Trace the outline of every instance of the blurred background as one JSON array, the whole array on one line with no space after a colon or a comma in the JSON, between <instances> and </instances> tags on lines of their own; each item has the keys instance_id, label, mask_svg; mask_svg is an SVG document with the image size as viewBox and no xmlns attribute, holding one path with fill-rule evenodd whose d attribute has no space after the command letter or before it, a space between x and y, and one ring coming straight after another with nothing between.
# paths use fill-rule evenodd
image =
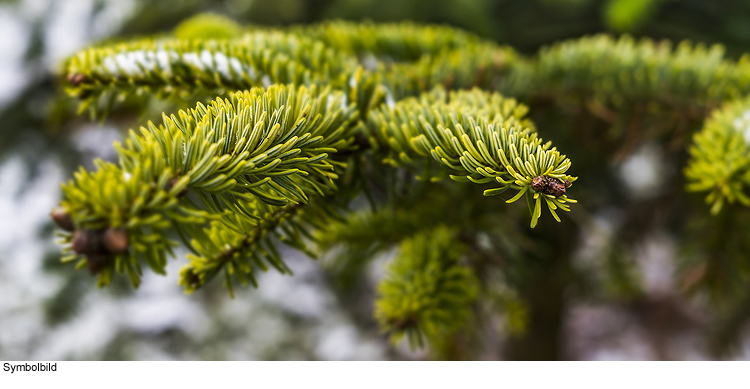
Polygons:
<instances>
[{"instance_id":1,"label":"blurred background","mask_svg":"<svg viewBox=\"0 0 750 389\"><path fill-rule=\"evenodd\" d=\"M260 276L260 289L240 288L231 300L218 284L187 297L176 282L180 262L173 261L165 278L147 272L140 290L121 283L99 291L88 274L61 264L48 213L59 202L60 186L79 165L90 167L94 158L114 159L111 144L143 118L120 115L99 123L75 115L75 101L63 97L55 78L55 68L66 56L98 40L167 32L184 19L202 11L223 14L243 24L286 25L332 19L442 23L460 27L528 54L551 42L599 32L724 44L731 57L750 51L750 2L737 0L506 0L159 0L0 0L0 360L114 359L159 360L422 359L428 356L402 346L392 347L372 319L352 311L372 312L372 287L381 276L384 258L368 267L368 285L354 303L336 294L325 266L293 251L284 254L295 274L292 278L271 272ZM638 302L587 298L578 293L566 294L557 340L560 359L714 359L706 344L706 303L697 297L686 296L674 280L678 250L673 234L657 230L636 245L632 264L641 297ZM646 145L610 169L630 198L645 199L659 193L664 183L661 177L678 174L675 166L664 166L656 149ZM605 270L597 256L613 230L617 208L598 213L596 229L587 232L572 265L593 278ZM504 359L508 333L500 329L488 341L481 358ZM739 337L721 358L750 360L750 337L738 329Z\"/></svg>"}]
</instances>

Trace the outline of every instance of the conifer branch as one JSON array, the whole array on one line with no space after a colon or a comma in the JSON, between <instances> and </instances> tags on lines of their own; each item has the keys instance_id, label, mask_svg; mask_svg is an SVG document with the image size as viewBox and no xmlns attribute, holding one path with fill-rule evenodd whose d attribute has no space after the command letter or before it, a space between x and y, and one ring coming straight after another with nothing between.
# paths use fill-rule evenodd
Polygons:
<instances>
[{"instance_id":1,"label":"conifer branch","mask_svg":"<svg viewBox=\"0 0 750 389\"><path fill-rule=\"evenodd\" d=\"M180 283L188 293L193 292L224 269L225 273L225 285L233 296L232 279L236 278L242 286L249 282L257 287L256 270L268 271L269 265L283 274L292 274L291 270L287 267L277 248L277 243L282 242L313 257L317 255L307 242L315 240L309 230L322 228L331 218L336 216L336 211L321 198L308 204L291 204L279 207L266 204L259 201L252 204L252 210L257 218L252 221L239 217L235 214L227 215L220 221L213 221L210 226L197 235L200 239L194 238L190 246L195 253L188 254L189 263L180 270Z\"/></svg>"},{"instance_id":2,"label":"conifer branch","mask_svg":"<svg viewBox=\"0 0 750 389\"><path fill-rule=\"evenodd\" d=\"M455 89L468 89L476 87L487 90L514 90L515 84L515 73L523 61L513 49L486 42L478 42L456 49L425 55L418 61L411 63L398 63L388 67L382 65L375 74L382 75L383 83L397 100L418 95L440 85L450 90Z\"/></svg>"},{"instance_id":3,"label":"conifer branch","mask_svg":"<svg viewBox=\"0 0 750 389\"><path fill-rule=\"evenodd\" d=\"M234 39L187 39L159 38L145 39L87 49L70 58L63 66L67 92L82 99L81 112L87 108L98 109L97 104L106 106L116 99L124 96L153 94L167 98L184 98L196 94L212 96L258 86L267 87L276 84L315 85L341 87L348 81L349 74L356 66L356 60L329 48L319 41L314 41L301 36L274 31L256 31Z\"/></svg>"},{"instance_id":4,"label":"conifer branch","mask_svg":"<svg viewBox=\"0 0 750 389\"><path fill-rule=\"evenodd\" d=\"M496 254L507 245L522 253L529 244L523 230L515 228L516 213L493 212L503 204L488 199L444 212L473 187L428 186L446 191L440 196L417 191L389 196L390 206L371 213L351 214L346 223L333 223L345 202L362 189L339 177L350 160L362 164L373 155L389 165L417 172L420 179L438 180L448 175L454 181L484 185L484 196L498 197L511 188L508 204L525 196L534 228L545 206L558 222L557 210L570 211L568 191L576 177L567 174L572 162L537 134L534 124L526 117L528 107L498 93L524 98L548 97L557 103L573 102L616 128L628 120L622 113L636 113L631 129L636 129L646 115L669 113L671 118L701 118L720 105L695 136L686 173L688 191L708 192L706 199L715 215L727 204L750 205L750 56L727 60L722 47L617 38L600 35L555 44L526 59L514 50L446 26L333 22L280 29L245 28L215 15L202 15L182 23L172 34L122 43L107 43L81 51L62 64L61 75L67 92L81 100L80 110L105 111L118 99L152 96L183 102L194 98L204 102L131 132L123 144L116 144L118 163L96 162L92 172L81 168L63 188L63 203L50 215L60 227L65 261L73 261L98 276L99 287L108 284L116 274L126 274L137 288L145 266L162 275L179 240L190 252L178 280L188 294L221 277L231 294L236 283L257 285L256 272L274 268L285 274L291 273L279 252L280 242L314 256L316 249L342 248L346 272L355 273L369 257L399 243L400 249L378 289L375 317L394 342L406 337L413 348L450 336L465 325L480 289L476 274L506 261ZM723 213L710 237L712 251L696 262L686 278L694 285L705 283L716 296L741 293L746 282L747 213ZM470 268L462 263L474 253L483 257ZM369 173L354 163L347 176ZM419 207L405 206L409 197L420 199Z\"/></svg>"},{"instance_id":5,"label":"conifer branch","mask_svg":"<svg viewBox=\"0 0 750 389\"><path fill-rule=\"evenodd\" d=\"M536 134L528 119L524 118L527 108L513 100L478 90L453 92L447 95L440 88L421 97L406 99L390 107L383 107L371 114L368 121L373 147L385 150L385 162L395 166L412 165L421 159L432 159L442 166L458 172L452 179L461 182L472 182L480 184L499 183L500 187L483 191L486 196L495 196L511 188L518 191L508 202L514 202L526 194L529 201L532 217L531 226L535 226L541 214L541 205L545 204L556 220L560 220L555 210L569 211L568 203L576 202L566 196L566 190L576 178L566 174L571 161L551 146L550 142L544 143Z\"/></svg>"},{"instance_id":6,"label":"conifer branch","mask_svg":"<svg viewBox=\"0 0 750 389\"><path fill-rule=\"evenodd\" d=\"M291 31L309 36L341 51L359 56L365 62L381 61L390 62L414 62L429 54L436 54L478 43L480 39L474 35L448 26L432 25L421 25L408 22L375 24L370 22L358 23L342 21L331 21L315 25L298 28Z\"/></svg>"},{"instance_id":7,"label":"conifer branch","mask_svg":"<svg viewBox=\"0 0 750 389\"><path fill-rule=\"evenodd\" d=\"M99 285L109 283L114 270L128 273L136 286L141 272L139 257L143 256L149 266L160 273L166 265L166 255L176 243L166 237L174 226L196 233L194 225L202 225L211 220L222 220L222 225L250 231L259 225L258 220L271 214L260 203L277 207L308 202L309 197L329 193L336 188L334 182L343 163L330 159L331 154L350 148L353 141L355 110L342 93L303 87L273 86L265 90L256 88L231 95L229 99L217 99L207 106L199 103L196 108L163 118L163 124L158 127L151 122L137 134L132 131L124 146L116 145L120 158L120 166L99 162L97 171L90 173L82 169L71 182L63 186L62 210L70 219L74 230L62 240L74 254L71 260L85 256L80 263L99 275ZM110 250L97 242L112 229L121 229L128 241L121 250ZM187 189L195 195L184 196Z\"/></svg>"},{"instance_id":8,"label":"conifer branch","mask_svg":"<svg viewBox=\"0 0 750 389\"><path fill-rule=\"evenodd\" d=\"M627 35L616 40L606 35L597 35L555 44L540 51L538 62L534 71L536 78L535 85L531 86L532 94L551 94L563 100L576 96L581 97L592 97L609 107L624 108L639 103L655 103L666 109L676 109L684 111L694 109L711 109L724 101L746 95L750 88L750 79L746 78L750 64L747 57L734 61L724 58L724 47L717 45L707 47L702 44L693 45L686 41L673 47L670 41L655 42L648 39L637 41Z\"/></svg>"},{"instance_id":9,"label":"conifer branch","mask_svg":"<svg viewBox=\"0 0 750 389\"><path fill-rule=\"evenodd\" d=\"M460 259L466 248L456 243L454 233L445 227L438 227L433 230L421 233L402 242L399 252L388 267L386 278L379 283L375 314L384 332L389 332L394 344L406 336L412 348L421 347L426 343L451 334L462 327L471 312L470 305L477 297L478 289L478 282L469 268L460 264Z\"/></svg>"},{"instance_id":10,"label":"conifer branch","mask_svg":"<svg viewBox=\"0 0 750 389\"><path fill-rule=\"evenodd\" d=\"M745 206L750 206L750 196L748 192L750 188L750 99L744 99L729 103L713 112L710 118L706 121L702 130L694 135L693 144L689 149L690 160L685 172L688 182L687 187L688 191L708 192L706 202L711 205L711 214L718 214L725 203L732 204L738 202Z\"/></svg>"}]
</instances>

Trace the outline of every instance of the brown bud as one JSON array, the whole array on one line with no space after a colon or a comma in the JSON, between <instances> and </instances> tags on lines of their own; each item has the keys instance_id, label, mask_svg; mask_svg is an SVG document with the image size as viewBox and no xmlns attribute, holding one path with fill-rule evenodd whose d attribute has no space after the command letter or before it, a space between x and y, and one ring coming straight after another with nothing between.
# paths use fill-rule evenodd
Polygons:
<instances>
[{"instance_id":1,"label":"brown bud","mask_svg":"<svg viewBox=\"0 0 750 389\"><path fill-rule=\"evenodd\" d=\"M66 231L71 232L75 230L73 221L70 215L62 208L57 208L52 211L50 215L54 222L61 228Z\"/></svg>"},{"instance_id":2,"label":"brown bud","mask_svg":"<svg viewBox=\"0 0 750 389\"><path fill-rule=\"evenodd\" d=\"M79 229L73 234L72 243L72 249L79 254L99 254L104 252L104 248L102 240L102 232L93 230L83 229Z\"/></svg>"},{"instance_id":3,"label":"brown bud","mask_svg":"<svg viewBox=\"0 0 750 389\"><path fill-rule=\"evenodd\" d=\"M92 275L97 274L107 267L110 261L108 254L89 254L86 258L87 267Z\"/></svg>"},{"instance_id":4,"label":"brown bud","mask_svg":"<svg viewBox=\"0 0 750 389\"><path fill-rule=\"evenodd\" d=\"M546 190L550 181L550 179L546 176L537 176L532 179L532 181L531 186L534 191L538 192Z\"/></svg>"},{"instance_id":5,"label":"brown bud","mask_svg":"<svg viewBox=\"0 0 750 389\"><path fill-rule=\"evenodd\" d=\"M123 253L127 251L129 246L129 238L127 230L123 228L108 228L104 234L104 245L109 252L114 254L118 254Z\"/></svg>"},{"instance_id":6,"label":"brown bud","mask_svg":"<svg viewBox=\"0 0 750 389\"><path fill-rule=\"evenodd\" d=\"M572 184L573 183L569 180L565 179L563 182L566 189L570 187Z\"/></svg>"},{"instance_id":7,"label":"brown bud","mask_svg":"<svg viewBox=\"0 0 750 389\"><path fill-rule=\"evenodd\" d=\"M566 189L565 184L555 179L550 179L547 187L544 193L556 197L560 197L566 193Z\"/></svg>"},{"instance_id":8,"label":"brown bud","mask_svg":"<svg viewBox=\"0 0 750 389\"><path fill-rule=\"evenodd\" d=\"M87 80L87 78L84 74L78 73L74 73L76 74L69 74L67 78L68 82L74 86L78 86L79 85Z\"/></svg>"}]
</instances>

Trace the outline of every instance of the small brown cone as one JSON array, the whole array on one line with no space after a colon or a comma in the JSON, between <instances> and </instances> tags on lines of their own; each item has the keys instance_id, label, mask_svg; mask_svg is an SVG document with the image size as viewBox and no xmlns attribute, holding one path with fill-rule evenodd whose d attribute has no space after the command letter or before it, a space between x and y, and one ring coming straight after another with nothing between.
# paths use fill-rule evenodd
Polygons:
<instances>
[{"instance_id":1,"label":"small brown cone","mask_svg":"<svg viewBox=\"0 0 750 389\"><path fill-rule=\"evenodd\" d=\"M127 230L124 228L108 228L104 235L104 244L108 252L115 254L123 253L127 251L129 246L129 238Z\"/></svg>"},{"instance_id":2,"label":"small brown cone","mask_svg":"<svg viewBox=\"0 0 750 389\"><path fill-rule=\"evenodd\" d=\"M566 194L566 189L565 185L561 182L555 179L550 179L549 183L544 193L551 195L555 197L559 197Z\"/></svg>"},{"instance_id":3,"label":"small brown cone","mask_svg":"<svg viewBox=\"0 0 750 389\"><path fill-rule=\"evenodd\" d=\"M57 208L52 211L50 215L54 222L61 228L66 231L72 232L75 229L73 221L70 215L62 208Z\"/></svg>"},{"instance_id":4,"label":"small brown cone","mask_svg":"<svg viewBox=\"0 0 750 389\"><path fill-rule=\"evenodd\" d=\"M547 188L550 181L550 179L546 176L537 176L532 179L532 181L531 186L534 191L538 192L545 191Z\"/></svg>"},{"instance_id":5,"label":"small brown cone","mask_svg":"<svg viewBox=\"0 0 750 389\"><path fill-rule=\"evenodd\" d=\"M102 240L102 235L101 231L90 230L86 229L79 229L73 234L72 243L72 249L79 254L96 254L103 253L105 248L104 248Z\"/></svg>"}]
</instances>

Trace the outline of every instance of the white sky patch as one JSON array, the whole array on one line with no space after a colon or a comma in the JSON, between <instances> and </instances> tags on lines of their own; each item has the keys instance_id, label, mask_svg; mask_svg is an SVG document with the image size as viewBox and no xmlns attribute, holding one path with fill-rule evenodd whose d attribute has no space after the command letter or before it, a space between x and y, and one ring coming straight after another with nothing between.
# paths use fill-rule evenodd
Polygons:
<instances>
[{"instance_id":1,"label":"white sky patch","mask_svg":"<svg viewBox=\"0 0 750 389\"><path fill-rule=\"evenodd\" d=\"M636 198L647 198L657 195L665 180L664 176L665 172L663 160L658 153L657 149L652 145L647 145L642 147L635 153L630 156L620 167L619 175L632 196Z\"/></svg>"},{"instance_id":2,"label":"white sky patch","mask_svg":"<svg viewBox=\"0 0 750 389\"><path fill-rule=\"evenodd\" d=\"M198 303L190 299L184 293L169 295L156 295L139 293L137 297L129 300L123 304L123 312L124 323L129 329L139 332L156 334L169 329L178 328L196 337L200 337L207 333L209 326L209 320ZM170 282L175 283L173 278Z\"/></svg>"},{"instance_id":3,"label":"white sky patch","mask_svg":"<svg viewBox=\"0 0 750 389\"><path fill-rule=\"evenodd\" d=\"M113 142L123 140L124 134L116 128L108 126L103 127L96 124L89 124L82 127L73 136L73 142L78 150L83 153L88 155L91 161L95 156L107 160L115 160L117 155L113 147Z\"/></svg>"},{"instance_id":4,"label":"white sky patch","mask_svg":"<svg viewBox=\"0 0 750 389\"><path fill-rule=\"evenodd\" d=\"M37 231L49 222L49 211L55 207L59 198L59 183L63 180L62 172L55 162L51 160L43 163L38 176L27 183L28 169L20 158L12 158L0 166L0 269L3 275L17 283L17 287L34 295L46 295L55 290L55 284L36 284L35 280L43 275L41 271L41 258L48 247L47 242L40 241Z\"/></svg>"},{"instance_id":5,"label":"white sky patch","mask_svg":"<svg viewBox=\"0 0 750 389\"><path fill-rule=\"evenodd\" d=\"M37 176L30 181L28 177L29 171L24 162L19 157L11 157L0 166L0 297L0 349L4 358L27 360L40 335L44 333L43 306L41 302L56 293L62 281L59 277L42 272L42 261L45 253L54 243L40 239L38 231L49 222L49 211L56 205L59 198L59 183L63 179L61 170L56 162L51 160L42 163Z\"/></svg>"},{"instance_id":6,"label":"white sky patch","mask_svg":"<svg viewBox=\"0 0 750 389\"><path fill-rule=\"evenodd\" d=\"M290 250L282 250L282 256L293 271L295 276L283 275L272 269L266 273L262 273L259 277L259 287L257 292L264 300L295 314L308 317L322 317L331 309L335 299L330 293L319 287L319 280L314 279L315 267L319 265L301 254Z\"/></svg>"},{"instance_id":7,"label":"white sky patch","mask_svg":"<svg viewBox=\"0 0 750 389\"><path fill-rule=\"evenodd\" d=\"M29 35L28 25L17 17L6 7L0 7L0 54L0 96L0 109L12 99L20 90L24 88L29 79L24 70L22 61L24 53L28 44Z\"/></svg>"},{"instance_id":8,"label":"white sky patch","mask_svg":"<svg viewBox=\"0 0 750 389\"><path fill-rule=\"evenodd\" d=\"M51 7L53 7L52 12L50 12L45 33L45 45L47 53L47 59L49 67L54 67L65 58L84 46L90 39L90 16L93 10L94 2L91 0L70 0L52 2Z\"/></svg>"},{"instance_id":9,"label":"white sky patch","mask_svg":"<svg viewBox=\"0 0 750 389\"><path fill-rule=\"evenodd\" d=\"M96 40L116 33L120 25L129 18L136 11L136 0L106 0L105 5L97 15L92 24L91 29L91 33Z\"/></svg>"},{"instance_id":10,"label":"white sky patch","mask_svg":"<svg viewBox=\"0 0 750 389\"><path fill-rule=\"evenodd\" d=\"M667 295L674 291L675 254L676 246L674 240L662 233L656 233L650 235L637 249L637 253L636 257L641 270L643 287L649 294L656 295Z\"/></svg>"},{"instance_id":11,"label":"white sky patch","mask_svg":"<svg viewBox=\"0 0 750 389\"><path fill-rule=\"evenodd\" d=\"M381 345L364 339L359 334L355 326L349 323L343 322L341 323L329 323L321 334L315 349L315 352L318 358L324 360L371 360L376 355L381 359L384 355L384 351Z\"/></svg>"},{"instance_id":12,"label":"white sky patch","mask_svg":"<svg viewBox=\"0 0 750 389\"><path fill-rule=\"evenodd\" d=\"M120 323L123 315L116 300L102 293L89 294L84 304L83 310L70 321L59 326L45 337L41 345L32 356L32 359L49 359L53 360L74 359L90 359L96 357L102 346L112 340L117 334L121 327Z\"/></svg>"}]
</instances>

